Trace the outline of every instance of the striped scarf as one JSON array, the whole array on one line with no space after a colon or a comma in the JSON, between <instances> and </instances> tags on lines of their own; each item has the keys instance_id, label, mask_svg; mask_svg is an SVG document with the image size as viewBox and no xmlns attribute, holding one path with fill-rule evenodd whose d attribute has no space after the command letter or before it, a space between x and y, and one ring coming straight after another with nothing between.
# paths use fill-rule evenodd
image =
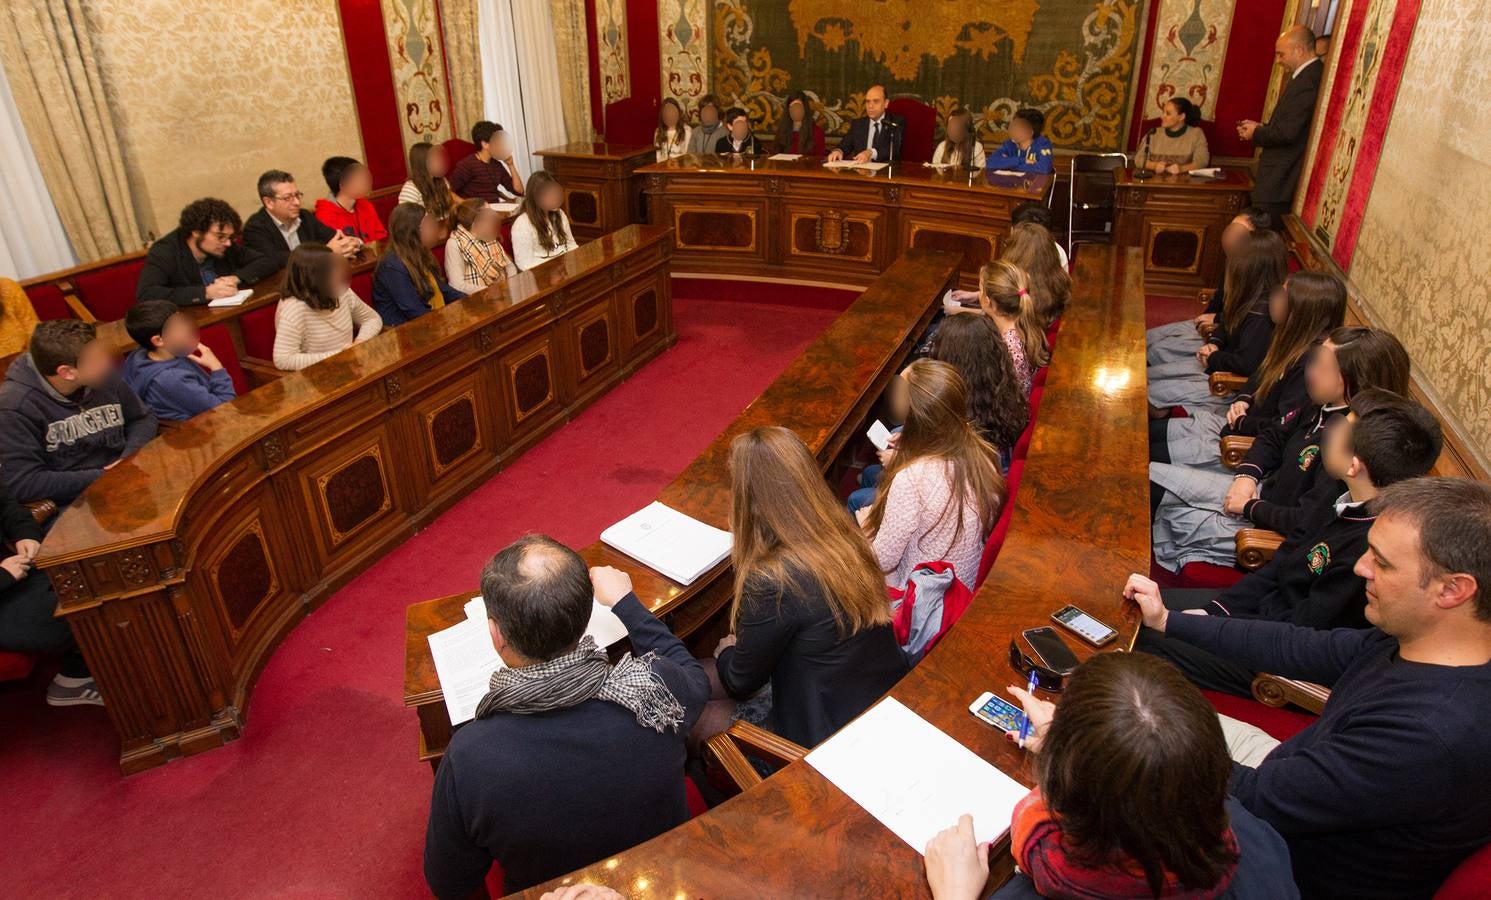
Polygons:
<instances>
[{"instance_id":1,"label":"striped scarf","mask_svg":"<svg viewBox=\"0 0 1491 900\"><path fill-rule=\"evenodd\" d=\"M609 664L607 655L589 635L584 635L576 650L545 662L520 668L503 667L492 673L488 692L479 703L475 717L484 718L499 711L522 715L566 709L596 698L624 706L634 714L639 724L661 733L667 728L679 729L685 713L680 703L651 666L657 654L651 651L641 657L626 655L614 666Z\"/></svg>"}]
</instances>

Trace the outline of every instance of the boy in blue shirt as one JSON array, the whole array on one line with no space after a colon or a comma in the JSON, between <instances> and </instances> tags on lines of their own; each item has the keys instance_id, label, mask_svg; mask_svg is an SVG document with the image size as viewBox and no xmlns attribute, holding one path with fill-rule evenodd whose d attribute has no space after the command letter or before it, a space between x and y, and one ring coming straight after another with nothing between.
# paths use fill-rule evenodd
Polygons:
<instances>
[{"instance_id":1,"label":"boy in blue shirt","mask_svg":"<svg viewBox=\"0 0 1491 900\"><path fill-rule=\"evenodd\" d=\"M1011 119L1008 129L1009 138L986 158L986 168L991 171L1000 170L1036 174L1051 174L1054 170L1053 144L1042 134L1045 115L1035 108L1020 108Z\"/></svg>"},{"instance_id":2,"label":"boy in blue shirt","mask_svg":"<svg viewBox=\"0 0 1491 900\"><path fill-rule=\"evenodd\" d=\"M160 419L182 421L235 398L236 394L231 378L210 348L200 342L199 329L192 315L167 300L148 300L136 304L125 317L126 331L140 346L125 359L123 378Z\"/></svg>"}]
</instances>

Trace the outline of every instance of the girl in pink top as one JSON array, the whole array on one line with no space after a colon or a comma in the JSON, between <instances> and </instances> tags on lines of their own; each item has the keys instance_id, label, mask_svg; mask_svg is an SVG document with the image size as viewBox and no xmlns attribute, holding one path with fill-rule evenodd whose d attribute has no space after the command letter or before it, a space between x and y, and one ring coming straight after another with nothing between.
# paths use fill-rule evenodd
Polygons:
<instances>
[{"instance_id":1,"label":"girl in pink top","mask_svg":"<svg viewBox=\"0 0 1491 900\"><path fill-rule=\"evenodd\" d=\"M984 543L998 515L1006 492L996 449L980 437L968 422L966 385L954 367L946 363L921 358L910 365L899 375L908 401L908 414L880 480L874 503L856 514L867 532L888 586L904 587L912 568L923 562L946 561L952 564L957 578L972 589Z\"/></svg>"},{"instance_id":2,"label":"girl in pink top","mask_svg":"<svg viewBox=\"0 0 1491 900\"><path fill-rule=\"evenodd\" d=\"M977 294L979 309L993 320L1004 340L1021 387L1027 397L1031 392L1035 371L1050 363L1050 351L1045 332L1046 326L1037 310L1029 288L1029 279L1023 270L1008 261L998 260L985 265L980 272L980 288ZM970 302L973 291L951 291L944 311L971 313L979 311L959 304Z\"/></svg>"}]
</instances>

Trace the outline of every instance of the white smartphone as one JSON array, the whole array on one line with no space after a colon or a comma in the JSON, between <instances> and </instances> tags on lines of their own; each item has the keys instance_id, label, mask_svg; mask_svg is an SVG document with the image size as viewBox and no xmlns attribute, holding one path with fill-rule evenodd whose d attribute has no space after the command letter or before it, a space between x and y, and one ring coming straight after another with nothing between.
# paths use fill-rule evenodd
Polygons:
<instances>
[{"instance_id":1,"label":"white smartphone","mask_svg":"<svg viewBox=\"0 0 1491 900\"><path fill-rule=\"evenodd\" d=\"M1052 621L1093 645L1101 647L1115 639L1117 631L1073 605L1068 605L1052 614Z\"/></svg>"},{"instance_id":2,"label":"white smartphone","mask_svg":"<svg viewBox=\"0 0 1491 900\"><path fill-rule=\"evenodd\" d=\"M1002 731L1018 734L1024 718L1024 713L1020 708L990 692L984 692L969 708L970 712L984 722Z\"/></svg>"}]
</instances>

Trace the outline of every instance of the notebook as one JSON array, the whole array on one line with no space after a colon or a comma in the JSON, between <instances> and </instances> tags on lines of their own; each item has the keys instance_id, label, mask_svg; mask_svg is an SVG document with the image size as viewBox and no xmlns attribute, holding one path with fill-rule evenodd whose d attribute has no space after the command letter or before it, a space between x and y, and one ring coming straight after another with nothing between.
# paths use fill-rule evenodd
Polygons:
<instances>
[{"instance_id":1,"label":"notebook","mask_svg":"<svg viewBox=\"0 0 1491 900\"><path fill-rule=\"evenodd\" d=\"M209 302L208 306L214 308L235 307L241 305L251 296L253 292L251 288L245 288L228 297L216 299Z\"/></svg>"},{"instance_id":2,"label":"notebook","mask_svg":"<svg viewBox=\"0 0 1491 900\"><path fill-rule=\"evenodd\" d=\"M806 755L805 761L920 854L936 833L955 824L964 812L972 815L976 841L994 841L1009 829L1014 808L1029 790L894 699L887 697Z\"/></svg>"},{"instance_id":3,"label":"notebook","mask_svg":"<svg viewBox=\"0 0 1491 900\"><path fill-rule=\"evenodd\" d=\"M731 533L707 525L657 501L604 530L601 535L602 541L682 585L688 585L727 557L732 547Z\"/></svg>"},{"instance_id":4,"label":"notebook","mask_svg":"<svg viewBox=\"0 0 1491 900\"><path fill-rule=\"evenodd\" d=\"M891 433L881 420L877 419L868 430L866 434L869 439L877 449L883 451L888 449Z\"/></svg>"}]
</instances>

